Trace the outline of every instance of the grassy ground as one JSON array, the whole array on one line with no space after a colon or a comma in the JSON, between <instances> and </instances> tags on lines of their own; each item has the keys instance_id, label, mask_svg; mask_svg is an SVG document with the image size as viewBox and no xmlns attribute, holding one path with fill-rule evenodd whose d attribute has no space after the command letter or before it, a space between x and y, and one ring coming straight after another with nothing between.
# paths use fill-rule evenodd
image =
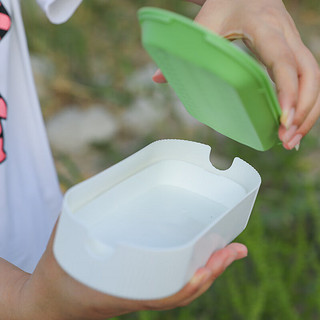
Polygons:
<instances>
[{"instance_id":1,"label":"grassy ground","mask_svg":"<svg viewBox=\"0 0 320 320\"><path fill-rule=\"evenodd\" d=\"M133 134L123 127L114 140L93 145L92 149L98 154L101 163L91 163L95 171L101 170L101 164L111 165L154 140L162 138L181 138L203 142L213 147L215 155L228 161L238 156L252 164L262 174L262 186L247 229L237 240L246 244L249 250L249 257L232 265L207 293L188 307L166 312L143 312L120 317L124 319L150 320L163 319L196 319L200 320L213 319L251 320L258 319L320 319L320 172L319 125L304 139L299 152L288 152L279 147L263 153L252 150L222 137L204 126L188 129L177 119L172 120L169 114L163 125L144 135ZM126 79L134 72L144 67L150 60L140 45L138 24L136 18L136 10L143 5L158 6L193 16L196 10L194 6L177 1L138 0L106 1L101 0L85 1L72 20L61 26L51 26L32 0L23 0L23 7L30 49L33 56L48 60L53 66L38 83L45 120L49 119L66 105L75 104L82 108L86 108L95 103L100 103L110 110L123 110L129 107L136 95L126 87ZM287 4L296 20L306 43L320 59L320 10L318 2L287 0ZM70 155L53 150L62 185L66 188L88 176L88 164L82 166ZM141 90L138 95L149 94Z\"/></svg>"}]
</instances>

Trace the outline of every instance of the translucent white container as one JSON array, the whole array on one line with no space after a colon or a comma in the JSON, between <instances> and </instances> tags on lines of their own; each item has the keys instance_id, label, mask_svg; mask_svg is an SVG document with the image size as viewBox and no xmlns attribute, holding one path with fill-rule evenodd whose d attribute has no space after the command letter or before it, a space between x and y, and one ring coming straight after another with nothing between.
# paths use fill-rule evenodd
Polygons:
<instances>
[{"instance_id":1,"label":"translucent white container","mask_svg":"<svg viewBox=\"0 0 320 320\"><path fill-rule=\"evenodd\" d=\"M180 140L162 140L153 143L131 156L99 174L73 187L66 193L54 243L54 254L61 267L74 278L90 287L105 293L125 298L138 299L157 299L172 295L178 291L187 283L198 268L204 265L212 252L225 246L241 233L246 226L262 179L255 169L237 157L228 170L219 170L213 167L209 159L210 153L210 146L193 142Z\"/></svg>"}]
</instances>

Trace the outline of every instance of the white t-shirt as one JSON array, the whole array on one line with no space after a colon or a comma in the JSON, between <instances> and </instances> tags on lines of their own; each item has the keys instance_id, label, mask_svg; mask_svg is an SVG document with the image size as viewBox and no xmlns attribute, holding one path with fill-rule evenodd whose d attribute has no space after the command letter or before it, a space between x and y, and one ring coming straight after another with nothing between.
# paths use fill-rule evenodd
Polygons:
<instances>
[{"instance_id":1,"label":"white t-shirt","mask_svg":"<svg viewBox=\"0 0 320 320\"><path fill-rule=\"evenodd\" d=\"M0 257L14 264L27 272L32 272L44 251L53 227L60 211L62 196L60 191L52 157L49 147L33 79L24 29L20 11L19 0L0 0ZM76 9L82 0L37 0L40 5L52 22L59 23L66 21Z\"/></svg>"}]
</instances>

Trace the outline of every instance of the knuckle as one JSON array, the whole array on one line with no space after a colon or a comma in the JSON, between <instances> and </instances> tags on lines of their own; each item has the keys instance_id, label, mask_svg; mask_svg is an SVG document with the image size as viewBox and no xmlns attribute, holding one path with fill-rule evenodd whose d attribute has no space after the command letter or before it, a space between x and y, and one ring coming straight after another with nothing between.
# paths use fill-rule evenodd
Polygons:
<instances>
[{"instance_id":1,"label":"knuckle","mask_svg":"<svg viewBox=\"0 0 320 320\"><path fill-rule=\"evenodd\" d=\"M307 114L307 110L306 109L302 109L300 110L296 110L296 112L294 124L298 127L301 125L302 121L306 118Z\"/></svg>"},{"instance_id":2,"label":"knuckle","mask_svg":"<svg viewBox=\"0 0 320 320\"><path fill-rule=\"evenodd\" d=\"M161 309L158 304L154 301L145 301L142 306L142 309L145 310L149 311L153 310L157 310Z\"/></svg>"},{"instance_id":3,"label":"knuckle","mask_svg":"<svg viewBox=\"0 0 320 320\"><path fill-rule=\"evenodd\" d=\"M187 306L192 302L188 301L184 301L180 303L179 306L180 307L186 307Z\"/></svg>"},{"instance_id":4,"label":"knuckle","mask_svg":"<svg viewBox=\"0 0 320 320\"><path fill-rule=\"evenodd\" d=\"M309 49L303 44L304 54L303 56L306 61L308 61L308 69L311 75L312 73L314 80L315 81L317 82L314 84L318 86L320 83L320 68L318 63Z\"/></svg>"},{"instance_id":5,"label":"knuckle","mask_svg":"<svg viewBox=\"0 0 320 320\"><path fill-rule=\"evenodd\" d=\"M287 94L287 98L291 106L292 106L296 107L298 103L298 95L295 87L291 86L288 86Z\"/></svg>"},{"instance_id":6,"label":"knuckle","mask_svg":"<svg viewBox=\"0 0 320 320\"><path fill-rule=\"evenodd\" d=\"M293 53L288 46L283 46L283 50L282 51L278 53L278 59L277 63L280 68L282 65L286 65L296 70L296 61Z\"/></svg>"},{"instance_id":7,"label":"knuckle","mask_svg":"<svg viewBox=\"0 0 320 320\"><path fill-rule=\"evenodd\" d=\"M284 38L282 34L279 33L279 36L278 43L282 42L281 44L281 48L282 49L277 52L277 58L275 62L276 62L278 67L280 68L284 65L288 67L292 68L296 71L297 67L297 63L293 52L292 49Z\"/></svg>"},{"instance_id":8,"label":"knuckle","mask_svg":"<svg viewBox=\"0 0 320 320\"><path fill-rule=\"evenodd\" d=\"M260 23L262 23L261 22L266 24L270 27L271 26L277 29L282 29L282 25L283 17L279 17L279 9L272 5L268 4L262 6L257 14L258 14Z\"/></svg>"},{"instance_id":9,"label":"knuckle","mask_svg":"<svg viewBox=\"0 0 320 320\"><path fill-rule=\"evenodd\" d=\"M303 128L299 129L299 133L303 136L305 136L308 132L309 130L305 127L301 127Z\"/></svg>"},{"instance_id":10,"label":"knuckle","mask_svg":"<svg viewBox=\"0 0 320 320\"><path fill-rule=\"evenodd\" d=\"M198 286L191 286L189 289L188 295L191 297L192 296L198 292L199 288Z\"/></svg>"}]
</instances>

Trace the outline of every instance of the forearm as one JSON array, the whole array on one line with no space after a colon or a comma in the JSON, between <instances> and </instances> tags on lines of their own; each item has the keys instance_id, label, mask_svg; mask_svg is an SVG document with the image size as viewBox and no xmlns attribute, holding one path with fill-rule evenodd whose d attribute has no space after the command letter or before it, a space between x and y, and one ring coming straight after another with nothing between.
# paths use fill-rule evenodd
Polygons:
<instances>
[{"instance_id":1,"label":"forearm","mask_svg":"<svg viewBox=\"0 0 320 320\"><path fill-rule=\"evenodd\" d=\"M21 299L20 293L24 285L30 276L30 275L1 258L0 259L0 319L13 320L20 320L19 313L19 308L21 304L20 297Z\"/></svg>"}]
</instances>

